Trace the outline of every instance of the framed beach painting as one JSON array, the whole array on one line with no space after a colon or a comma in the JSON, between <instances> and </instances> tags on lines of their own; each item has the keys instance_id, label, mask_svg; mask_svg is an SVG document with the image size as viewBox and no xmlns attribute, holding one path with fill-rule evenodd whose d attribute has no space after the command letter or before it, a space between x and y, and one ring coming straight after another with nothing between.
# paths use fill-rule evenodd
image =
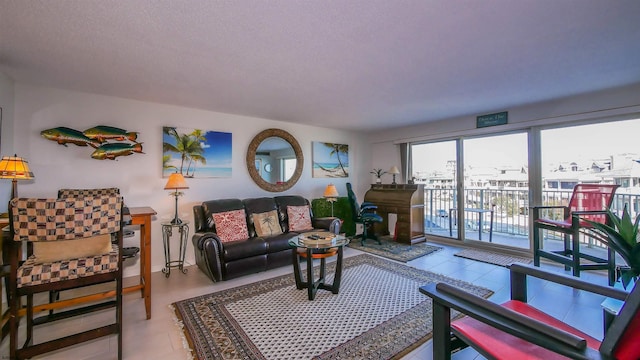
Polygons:
<instances>
[{"instance_id":1,"label":"framed beach painting","mask_svg":"<svg viewBox=\"0 0 640 360\"><path fill-rule=\"evenodd\" d=\"M317 178L345 178L349 176L349 149L348 145L323 142L312 142L312 158L313 162L312 173L312 177Z\"/></svg>"},{"instance_id":2,"label":"framed beach painting","mask_svg":"<svg viewBox=\"0 0 640 360\"><path fill-rule=\"evenodd\" d=\"M177 172L188 178L227 178L232 176L232 133L187 128L169 127L163 127L163 177L167 177L171 174Z\"/></svg>"}]
</instances>

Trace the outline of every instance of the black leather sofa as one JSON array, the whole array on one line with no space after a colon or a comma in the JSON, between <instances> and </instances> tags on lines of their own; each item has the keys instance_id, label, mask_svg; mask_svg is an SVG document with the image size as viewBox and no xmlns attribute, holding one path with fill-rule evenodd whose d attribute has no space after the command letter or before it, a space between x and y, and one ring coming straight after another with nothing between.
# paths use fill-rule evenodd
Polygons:
<instances>
[{"instance_id":1,"label":"black leather sofa","mask_svg":"<svg viewBox=\"0 0 640 360\"><path fill-rule=\"evenodd\" d=\"M199 205L193 207L195 228L192 238L197 266L214 281L226 280L283 266L292 264L292 258L291 248L288 244L289 239L302 233L289 231L289 221L287 213L287 206L309 206L309 201L302 196L278 196L246 199L223 199L206 201ZM213 218L213 213L221 213L241 209L245 210L249 238L241 240L222 242L216 231L216 225ZM266 213L272 210L276 210L282 234L266 237L257 236L255 227L253 223L252 214ZM325 218L315 219L309 209L313 230L308 231L327 230L337 234L340 230L340 220L333 218Z\"/></svg>"}]
</instances>

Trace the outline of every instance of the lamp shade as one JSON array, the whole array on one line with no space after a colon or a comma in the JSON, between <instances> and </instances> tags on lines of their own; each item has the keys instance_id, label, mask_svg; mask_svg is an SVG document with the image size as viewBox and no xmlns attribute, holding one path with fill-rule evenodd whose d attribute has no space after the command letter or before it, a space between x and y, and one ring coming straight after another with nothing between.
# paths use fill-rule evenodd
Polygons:
<instances>
[{"instance_id":1,"label":"lamp shade","mask_svg":"<svg viewBox=\"0 0 640 360\"><path fill-rule=\"evenodd\" d=\"M396 167L398 166L392 166L389 171L389 174L400 174L400 172L398 168Z\"/></svg>"},{"instance_id":2,"label":"lamp shade","mask_svg":"<svg viewBox=\"0 0 640 360\"><path fill-rule=\"evenodd\" d=\"M175 173L171 174L164 188L166 190L171 190L176 189L174 190L183 189L187 189L189 188L182 174L178 173Z\"/></svg>"},{"instance_id":3,"label":"lamp shade","mask_svg":"<svg viewBox=\"0 0 640 360\"><path fill-rule=\"evenodd\" d=\"M325 189L323 196L323 197L328 198L337 198L339 195L337 190L334 184L329 184Z\"/></svg>"},{"instance_id":4,"label":"lamp shade","mask_svg":"<svg viewBox=\"0 0 640 360\"><path fill-rule=\"evenodd\" d=\"M34 174L30 170L27 161L22 158L18 157L16 155L12 156L14 157L8 156L3 157L0 161L0 179L17 179L21 180L32 179L34 178Z\"/></svg>"}]
</instances>

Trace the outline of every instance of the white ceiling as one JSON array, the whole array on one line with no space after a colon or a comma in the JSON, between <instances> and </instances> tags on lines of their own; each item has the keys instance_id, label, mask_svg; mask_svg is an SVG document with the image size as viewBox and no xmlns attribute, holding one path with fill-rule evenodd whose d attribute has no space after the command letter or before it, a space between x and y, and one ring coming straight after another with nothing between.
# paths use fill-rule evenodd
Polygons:
<instances>
[{"instance_id":1,"label":"white ceiling","mask_svg":"<svg viewBox=\"0 0 640 360\"><path fill-rule=\"evenodd\" d=\"M640 0L349 0L237 0L231 1L195 0L60 0L24 1L0 0L0 71L19 82L211 110L221 112L337 128L369 131L460 116L506 110L515 106L640 82Z\"/></svg>"}]
</instances>

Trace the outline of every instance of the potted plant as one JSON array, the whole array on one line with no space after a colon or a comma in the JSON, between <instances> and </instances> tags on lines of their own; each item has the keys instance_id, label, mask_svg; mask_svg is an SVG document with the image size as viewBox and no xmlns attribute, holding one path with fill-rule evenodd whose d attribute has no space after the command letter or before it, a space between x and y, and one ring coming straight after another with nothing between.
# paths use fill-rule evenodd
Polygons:
<instances>
[{"instance_id":1,"label":"potted plant","mask_svg":"<svg viewBox=\"0 0 640 360\"><path fill-rule=\"evenodd\" d=\"M631 282L635 282L640 274L640 242L638 242L638 231L640 220L640 215L636 217L635 221L631 219L629 212L626 206L624 206L622 217L619 217L609 209L608 216L613 226L606 224L585 220L593 226L592 231L600 241L604 242L623 258L628 266L620 268L620 279L625 290Z\"/></svg>"},{"instance_id":2,"label":"potted plant","mask_svg":"<svg viewBox=\"0 0 640 360\"><path fill-rule=\"evenodd\" d=\"M379 184L381 183L381 176L387 173L385 172L387 171L383 171L380 167L380 169L376 169L374 168L370 173L376 176L376 183Z\"/></svg>"}]
</instances>

